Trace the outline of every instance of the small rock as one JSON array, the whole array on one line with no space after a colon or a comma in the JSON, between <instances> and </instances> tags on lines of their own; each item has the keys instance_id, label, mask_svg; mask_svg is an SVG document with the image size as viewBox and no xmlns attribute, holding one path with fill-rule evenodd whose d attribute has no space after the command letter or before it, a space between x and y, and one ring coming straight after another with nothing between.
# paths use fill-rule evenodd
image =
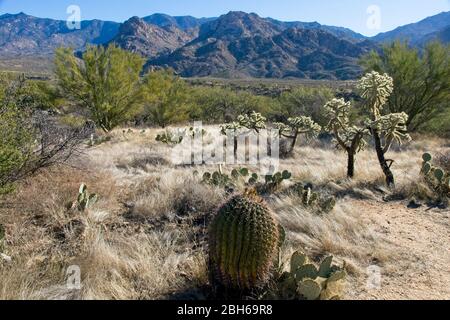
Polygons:
<instances>
[{"instance_id":1,"label":"small rock","mask_svg":"<svg viewBox=\"0 0 450 320\"><path fill-rule=\"evenodd\" d=\"M412 199L407 206L407 208L412 209L417 209L421 207L423 205L421 204L415 201L417 200L413 199Z\"/></svg>"},{"instance_id":2,"label":"small rock","mask_svg":"<svg viewBox=\"0 0 450 320\"><path fill-rule=\"evenodd\" d=\"M2 253L0 253L0 258L8 263L12 262L12 258L11 257L6 255Z\"/></svg>"}]
</instances>

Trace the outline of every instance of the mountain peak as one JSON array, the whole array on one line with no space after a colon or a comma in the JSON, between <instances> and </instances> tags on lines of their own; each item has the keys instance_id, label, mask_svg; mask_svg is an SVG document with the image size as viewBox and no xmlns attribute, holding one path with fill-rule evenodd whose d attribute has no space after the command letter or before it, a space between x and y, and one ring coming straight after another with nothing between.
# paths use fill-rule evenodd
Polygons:
<instances>
[{"instance_id":1,"label":"mountain peak","mask_svg":"<svg viewBox=\"0 0 450 320\"><path fill-rule=\"evenodd\" d=\"M404 26L399 27L391 31L378 34L373 39L377 41L384 42L390 42L396 40L408 41L412 44L416 44L421 42L433 33L441 31L450 25L450 11L446 12L442 12L438 14L424 19L416 23L412 23Z\"/></svg>"},{"instance_id":2,"label":"mountain peak","mask_svg":"<svg viewBox=\"0 0 450 320\"><path fill-rule=\"evenodd\" d=\"M148 58L152 58L162 54L167 54L182 46L192 39L190 35L179 29L173 26L170 26L163 28L156 25L147 23L144 19L134 16L122 24L116 37L110 42L113 42L122 48L139 54Z\"/></svg>"},{"instance_id":3,"label":"mountain peak","mask_svg":"<svg viewBox=\"0 0 450 320\"><path fill-rule=\"evenodd\" d=\"M243 38L253 36L264 36L262 37L272 36L282 31L279 27L260 17L254 13L247 13L240 11L230 11L230 12L217 18L216 20L203 24L200 29L200 34L199 38L203 39L210 38L224 38L228 39L237 38Z\"/></svg>"}]
</instances>

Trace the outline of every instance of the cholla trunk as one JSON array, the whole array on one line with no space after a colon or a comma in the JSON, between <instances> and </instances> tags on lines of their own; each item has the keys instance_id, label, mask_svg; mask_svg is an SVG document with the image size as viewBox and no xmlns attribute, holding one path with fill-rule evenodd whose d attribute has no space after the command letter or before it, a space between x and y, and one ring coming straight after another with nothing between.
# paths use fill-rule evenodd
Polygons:
<instances>
[{"instance_id":1,"label":"cholla trunk","mask_svg":"<svg viewBox=\"0 0 450 320\"><path fill-rule=\"evenodd\" d=\"M386 177L386 182L389 187L391 187L395 186L395 181L394 176L386 160L384 151L382 146L381 139L379 132L377 130L373 130L373 134L374 138L376 151L379 162L384 174Z\"/></svg>"},{"instance_id":2,"label":"cholla trunk","mask_svg":"<svg viewBox=\"0 0 450 320\"><path fill-rule=\"evenodd\" d=\"M355 165L355 153L350 150L347 151L348 155L348 163L347 174L348 178L352 178L354 177Z\"/></svg>"}]
</instances>

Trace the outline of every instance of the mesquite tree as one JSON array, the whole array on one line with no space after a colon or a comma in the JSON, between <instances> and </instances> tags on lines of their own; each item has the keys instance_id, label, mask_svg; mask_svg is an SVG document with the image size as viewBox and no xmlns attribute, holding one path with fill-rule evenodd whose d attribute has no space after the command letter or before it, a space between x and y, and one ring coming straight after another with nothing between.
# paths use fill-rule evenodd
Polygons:
<instances>
[{"instance_id":1,"label":"mesquite tree","mask_svg":"<svg viewBox=\"0 0 450 320\"><path fill-rule=\"evenodd\" d=\"M334 136L337 147L341 148L347 152L348 158L347 176L353 179L355 172L355 158L357 153L364 149L367 144L364 137L369 134L369 130L365 127L358 126L351 122L349 115L352 104L351 102L347 102L343 99L333 99L325 105L325 112L329 120L327 128Z\"/></svg>"},{"instance_id":2,"label":"mesquite tree","mask_svg":"<svg viewBox=\"0 0 450 320\"><path fill-rule=\"evenodd\" d=\"M309 117L303 116L299 116L301 117L289 118L286 124L284 123L276 123L275 125L279 132L280 136L293 140L288 151L288 154L292 154L293 151L298 140L299 135L304 135L308 138L312 138L317 137L321 130L321 126L316 123Z\"/></svg>"},{"instance_id":3,"label":"mesquite tree","mask_svg":"<svg viewBox=\"0 0 450 320\"><path fill-rule=\"evenodd\" d=\"M361 95L366 101L367 106L370 107L371 120L366 122L374 140L375 148L380 165L385 175L388 186L395 186L395 180L391 168L395 160L387 159L385 156L394 142L401 144L404 140L410 141L412 139L407 132L407 126L408 116L405 112L399 113L394 113L382 115L383 109L393 91L393 79L387 74L382 75L374 71L365 75L359 82L357 87L361 91Z\"/></svg>"},{"instance_id":4,"label":"mesquite tree","mask_svg":"<svg viewBox=\"0 0 450 320\"><path fill-rule=\"evenodd\" d=\"M142 107L142 91L140 85L140 73L144 64L144 59L138 55L121 49L112 44L107 47L99 46L88 46L81 59L76 58L71 49L65 48L56 49L55 60L55 73L62 92L80 106L87 109L90 113L97 126L107 132L128 120L138 113Z\"/></svg>"}]
</instances>

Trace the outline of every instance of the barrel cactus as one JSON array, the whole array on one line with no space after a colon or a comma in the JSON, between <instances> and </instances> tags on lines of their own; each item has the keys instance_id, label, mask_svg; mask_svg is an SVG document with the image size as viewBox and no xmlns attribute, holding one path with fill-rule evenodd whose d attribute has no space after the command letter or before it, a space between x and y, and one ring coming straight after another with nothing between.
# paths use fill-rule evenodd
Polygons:
<instances>
[{"instance_id":1,"label":"barrel cactus","mask_svg":"<svg viewBox=\"0 0 450 320\"><path fill-rule=\"evenodd\" d=\"M255 194L246 193L246 194L233 196L230 200L220 207L211 225L209 233L209 261L211 282L217 287L221 287L227 290L245 291L264 286L270 278L272 268L277 257L280 240L280 229L271 211L260 197Z\"/></svg>"}]
</instances>

